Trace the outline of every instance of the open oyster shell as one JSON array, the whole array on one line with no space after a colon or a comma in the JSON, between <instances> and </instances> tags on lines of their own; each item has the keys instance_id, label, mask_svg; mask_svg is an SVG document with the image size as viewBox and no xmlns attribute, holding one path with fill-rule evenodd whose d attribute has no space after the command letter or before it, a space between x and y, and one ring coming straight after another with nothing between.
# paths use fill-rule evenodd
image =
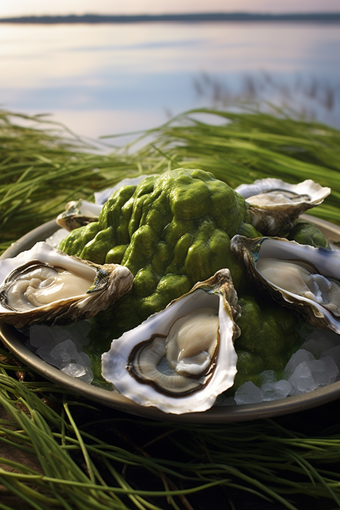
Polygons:
<instances>
[{"instance_id":1,"label":"open oyster shell","mask_svg":"<svg viewBox=\"0 0 340 510\"><path fill-rule=\"evenodd\" d=\"M289 307L307 322L316 327L330 329L340 335L340 251L314 247L301 244L281 238L262 238L250 239L236 234L231 241L230 250L244 262L249 276L257 286L268 291L274 299L283 305Z\"/></svg>"},{"instance_id":2,"label":"open oyster shell","mask_svg":"<svg viewBox=\"0 0 340 510\"><path fill-rule=\"evenodd\" d=\"M237 356L232 341L239 336L240 330L234 321L240 316L240 308L237 304L237 295L233 286L229 270L225 268L206 281L197 283L189 293L172 302L162 311L151 316L138 327L125 333L121 338L113 340L110 351L102 355L102 376L114 385L118 391L137 403L146 406L156 406L164 412L178 414L207 410L213 405L218 395L232 386L236 372ZM198 337L202 333L202 345ZM205 325L206 317L210 325ZM188 330L188 336L182 340Z\"/></svg>"},{"instance_id":3,"label":"open oyster shell","mask_svg":"<svg viewBox=\"0 0 340 510\"><path fill-rule=\"evenodd\" d=\"M78 199L80 200L68 202L63 213L59 214L56 219L58 225L66 230L71 231L82 226L84 226L92 222L98 221L98 218L102 208L102 205L96 204L82 199Z\"/></svg>"},{"instance_id":4,"label":"open oyster shell","mask_svg":"<svg viewBox=\"0 0 340 510\"><path fill-rule=\"evenodd\" d=\"M43 322L52 326L56 324L67 324L83 318L89 318L113 304L132 288L133 274L125 267L114 264L106 264L102 266L74 257L69 256L58 250L54 249L44 242L39 242L30 250L22 252L17 257L0 260L0 321L13 325L19 328L37 322Z\"/></svg>"},{"instance_id":5,"label":"open oyster shell","mask_svg":"<svg viewBox=\"0 0 340 510\"><path fill-rule=\"evenodd\" d=\"M292 227L295 219L308 209L321 204L331 191L329 187L323 187L311 180L306 180L296 185L287 183L279 179L271 178L257 180L252 184L243 184L237 187L235 191L242 195L249 204L249 210L252 219L251 221L255 228L266 235L282 235L287 234Z\"/></svg>"}]
</instances>

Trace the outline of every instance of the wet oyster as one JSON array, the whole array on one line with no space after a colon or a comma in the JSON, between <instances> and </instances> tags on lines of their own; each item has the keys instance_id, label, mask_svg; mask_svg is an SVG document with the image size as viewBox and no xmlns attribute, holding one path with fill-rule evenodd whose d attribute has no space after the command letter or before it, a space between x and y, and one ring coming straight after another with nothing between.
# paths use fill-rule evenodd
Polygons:
<instances>
[{"instance_id":1,"label":"wet oyster","mask_svg":"<svg viewBox=\"0 0 340 510\"><path fill-rule=\"evenodd\" d=\"M249 276L259 287L268 290L273 298L285 306L289 306L302 318L315 327L332 329L335 333L340 334L340 251L301 245L295 242L279 238L264 238L251 239L237 235L231 239L230 248L234 254L244 261Z\"/></svg>"},{"instance_id":2,"label":"wet oyster","mask_svg":"<svg viewBox=\"0 0 340 510\"><path fill-rule=\"evenodd\" d=\"M113 264L106 264L102 266L69 256L64 253L54 249L44 242L39 242L30 250L20 253L17 257L0 260L0 321L14 325L19 328L32 323L43 322L50 325L71 323L82 318L89 318L111 305L131 289L133 277L128 268Z\"/></svg>"},{"instance_id":3,"label":"wet oyster","mask_svg":"<svg viewBox=\"0 0 340 510\"><path fill-rule=\"evenodd\" d=\"M64 212L58 215L56 220L58 225L66 230L71 231L76 228L87 225L92 222L98 221L98 218L102 208L102 206L82 199L77 200L69 202L66 206Z\"/></svg>"},{"instance_id":4,"label":"wet oyster","mask_svg":"<svg viewBox=\"0 0 340 510\"><path fill-rule=\"evenodd\" d=\"M267 235L282 235L287 234L292 227L294 221L305 211L322 203L325 198L330 194L331 190L327 187L323 187L311 180L306 180L296 185L290 184L279 179L271 178L258 180L248 185L244 184L239 186L234 190L242 195L248 203L253 225L259 231Z\"/></svg>"},{"instance_id":5,"label":"wet oyster","mask_svg":"<svg viewBox=\"0 0 340 510\"><path fill-rule=\"evenodd\" d=\"M223 268L207 281L197 283L189 293L174 301L162 311L151 316L138 327L125 333L120 339L113 340L110 351L102 355L102 374L105 379L114 384L118 391L137 403L146 406L155 406L165 412L177 414L199 411L204 411L212 406L217 396L232 386L236 372L237 356L232 341L239 336L240 332L234 321L240 316L240 309L237 303L237 295L233 286L229 270Z\"/></svg>"}]
</instances>

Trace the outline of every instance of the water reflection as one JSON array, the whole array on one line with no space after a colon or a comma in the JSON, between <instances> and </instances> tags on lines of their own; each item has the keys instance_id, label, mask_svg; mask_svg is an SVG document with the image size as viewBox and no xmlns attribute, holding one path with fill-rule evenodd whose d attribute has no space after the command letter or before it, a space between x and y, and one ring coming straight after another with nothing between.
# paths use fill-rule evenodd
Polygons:
<instances>
[{"instance_id":1,"label":"water reflection","mask_svg":"<svg viewBox=\"0 0 340 510\"><path fill-rule=\"evenodd\" d=\"M285 105L305 114L340 127L340 33L337 26L223 23L189 24L145 24L134 25L110 25L0 26L0 102L5 108L26 113L50 112L56 120L63 122L82 135L95 136L150 128L187 109L203 106L218 106L228 107L238 100L268 100L279 106Z\"/></svg>"}]
</instances>

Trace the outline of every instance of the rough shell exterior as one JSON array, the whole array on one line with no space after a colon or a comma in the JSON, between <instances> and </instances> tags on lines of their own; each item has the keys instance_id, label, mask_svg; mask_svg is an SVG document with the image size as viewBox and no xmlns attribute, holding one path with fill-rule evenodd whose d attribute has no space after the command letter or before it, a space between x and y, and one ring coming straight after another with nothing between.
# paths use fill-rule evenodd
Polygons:
<instances>
[{"instance_id":1,"label":"rough shell exterior","mask_svg":"<svg viewBox=\"0 0 340 510\"><path fill-rule=\"evenodd\" d=\"M11 324L19 328L33 323L42 322L52 326L57 324L61 325L68 324L80 319L93 317L100 311L104 310L115 303L118 299L129 291L132 286L133 276L127 268L114 264L97 265L68 255L51 247L46 242L39 242L30 250L22 252L18 256L0 261L0 296L2 296L2 303L6 300L6 286L5 281L9 274L21 266L25 265L31 261L40 261L48 264L53 267L60 267L70 272L87 275L93 282L86 294L56 301L47 305L41 306L28 311L12 311L0 303L0 322Z\"/></svg>"},{"instance_id":2,"label":"rough shell exterior","mask_svg":"<svg viewBox=\"0 0 340 510\"><path fill-rule=\"evenodd\" d=\"M56 220L58 225L66 230L70 231L88 224L92 222L98 221L98 218L103 206L96 204L80 199L76 201L72 201L67 204L63 213L59 214Z\"/></svg>"},{"instance_id":3,"label":"rough shell exterior","mask_svg":"<svg viewBox=\"0 0 340 510\"><path fill-rule=\"evenodd\" d=\"M287 183L281 180L273 178L269 178L255 181L253 184L245 184L241 185L234 190L242 195L249 204L249 210L252 219L252 223L256 229L264 234L273 236L287 234L292 227L294 221L305 211L322 203L325 198L330 194L331 190L327 187L323 187L309 179L295 185ZM268 203L261 200L261 206L254 197L258 198L260 194L262 199L269 198Z\"/></svg>"}]
</instances>

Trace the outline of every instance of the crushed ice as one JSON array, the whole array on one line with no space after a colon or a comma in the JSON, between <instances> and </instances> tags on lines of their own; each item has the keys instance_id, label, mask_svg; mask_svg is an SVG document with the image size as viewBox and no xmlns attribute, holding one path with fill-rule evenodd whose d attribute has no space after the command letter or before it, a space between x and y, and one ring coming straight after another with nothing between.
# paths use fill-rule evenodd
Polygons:
<instances>
[{"instance_id":1,"label":"crushed ice","mask_svg":"<svg viewBox=\"0 0 340 510\"><path fill-rule=\"evenodd\" d=\"M83 347L89 343L88 335L91 325L86 321L79 321L70 326L66 327L58 326L50 327L43 325L34 325L30 327L30 335L26 345L31 350L48 363L56 367L66 374L83 381L87 383L91 383L93 379L93 373L91 367L91 361L88 355L83 352Z\"/></svg>"},{"instance_id":2,"label":"crushed ice","mask_svg":"<svg viewBox=\"0 0 340 510\"><path fill-rule=\"evenodd\" d=\"M235 393L234 398L220 395L215 404L220 406L252 404L276 400L305 393L328 385L340 379L340 336L328 330L315 330L311 333L304 336L304 341L300 348L291 357L282 374L282 378L278 380L274 371L266 370L261 375L261 387L256 386L253 382L249 381L241 385ZM37 325L30 326L30 336L26 346L48 363L56 367L66 374L90 384L93 379L90 357L83 352L83 348L88 342L88 334L91 326L88 321L80 321L68 327Z\"/></svg>"},{"instance_id":3,"label":"crushed ice","mask_svg":"<svg viewBox=\"0 0 340 510\"><path fill-rule=\"evenodd\" d=\"M241 385L235 393L234 399L237 405L248 404L252 404L267 401L271 401L302 394L328 385L334 382L340 378L340 336L328 330L315 330L306 337L300 348L292 355L283 372L281 380L277 381L275 372L270 370L265 371L261 375L261 381L262 383L260 387L249 381ZM220 405L228 405L231 403L221 402Z\"/></svg>"}]
</instances>

